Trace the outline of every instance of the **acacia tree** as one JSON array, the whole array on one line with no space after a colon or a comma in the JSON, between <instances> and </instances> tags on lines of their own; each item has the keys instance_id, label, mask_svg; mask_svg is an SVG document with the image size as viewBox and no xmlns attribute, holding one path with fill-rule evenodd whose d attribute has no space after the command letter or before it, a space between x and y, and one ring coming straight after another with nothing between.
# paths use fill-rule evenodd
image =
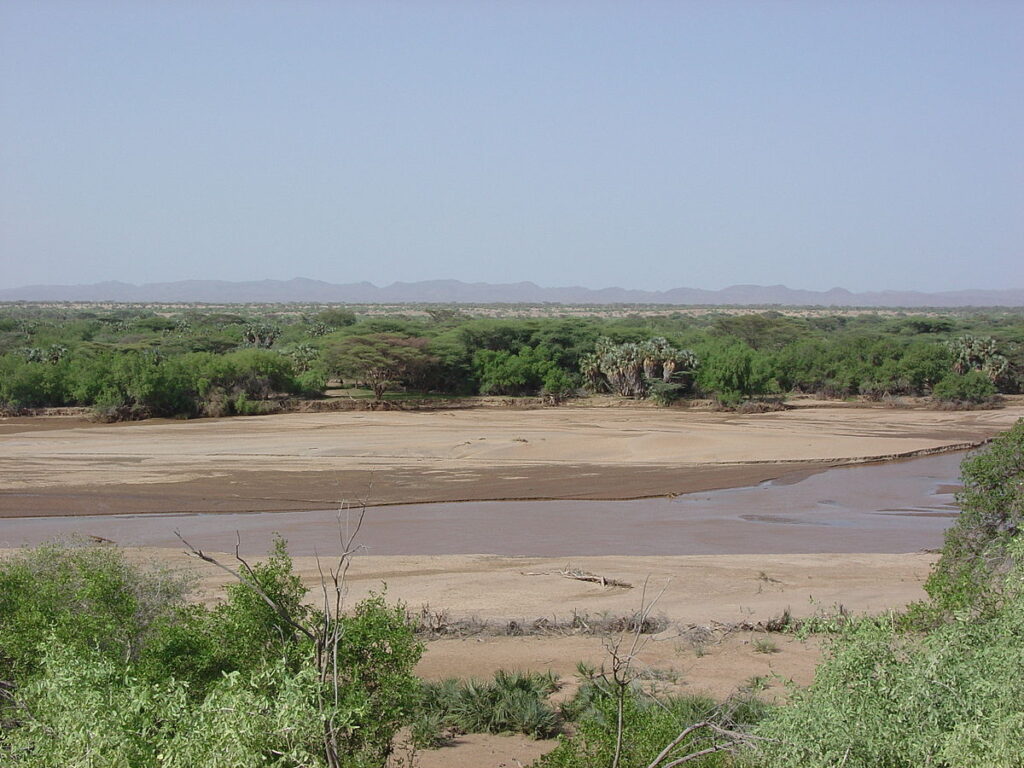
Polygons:
<instances>
[{"instance_id":1,"label":"acacia tree","mask_svg":"<svg viewBox=\"0 0 1024 768\"><path fill-rule=\"evenodd\" d=\"M329 370L344 379L353 379L364 384L372 390L376 401L380 402L388 389L411 378L437 360L425 350L430 340L419 337L408 337L391 334L381 333L346 337L332 344L324 353Z\"/></svg>"}]
</instances>

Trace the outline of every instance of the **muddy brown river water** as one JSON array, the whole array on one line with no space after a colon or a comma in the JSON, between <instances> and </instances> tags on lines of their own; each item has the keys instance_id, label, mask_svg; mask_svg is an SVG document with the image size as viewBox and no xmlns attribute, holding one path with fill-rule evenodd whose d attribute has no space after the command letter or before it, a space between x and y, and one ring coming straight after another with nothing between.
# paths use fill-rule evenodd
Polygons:
<instances>
[{"instance_id":1,"label":"muddy brown river water","mask_svg":"<svg viewBox=\"0 0 1024 768\"><path fill-rule=\"evenodd\" d=\"M899 553L940 547L944 531L957 513L953 497L963 453L959 452L882 464L835 468L786 484L768 482L757 486L630 501L544 501L432 503L367 508L358 540L370 555L492 554L505 556L761 554L789 554L830 552ZM237 533L245 554L265 554L275 532L283 534L293 555L330 554L337 551L339 511L322 511L196 514L160 514L0 519L0 547L19 546L72 535L101 536L125 546L180 547L175 530L204 550L232 550ZM352 525L356 512L339 513L343 525Z\"/></svg>"}]
</instances>

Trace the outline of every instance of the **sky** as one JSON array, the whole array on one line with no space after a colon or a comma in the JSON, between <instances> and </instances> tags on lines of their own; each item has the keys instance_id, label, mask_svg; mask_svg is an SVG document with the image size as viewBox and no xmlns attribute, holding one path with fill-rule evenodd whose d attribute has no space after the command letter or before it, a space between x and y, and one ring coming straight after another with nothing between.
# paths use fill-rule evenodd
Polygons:
<instances>
[{"instance_id":1,"label":"sky","mask_svg":"<svg viewBox=\"0 0 1024 768\"><path fill-rule=\"evenodd\" d=\"M821 290L1024 288L1024 2L819 0L540 1L172 0L5 0L0 10L0 285L312 278L341 283L442 279L656 289L757 284Z\"/></svg>"}]
</instances>

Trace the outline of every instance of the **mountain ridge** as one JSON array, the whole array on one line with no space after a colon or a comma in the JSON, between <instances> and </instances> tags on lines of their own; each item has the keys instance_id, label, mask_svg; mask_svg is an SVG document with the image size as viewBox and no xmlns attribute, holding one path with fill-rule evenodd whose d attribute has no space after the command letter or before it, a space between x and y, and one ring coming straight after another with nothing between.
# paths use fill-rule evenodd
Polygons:
<instances>
[{"instance_id":1,"label":"mountain ridge","mask_svg":"<svg viewBox=\"0 0 1024 768\"><path fill-rule=\"evenodd\" d=\"M442 279L411 282L398 281L381 287L369 282L339 284L298 276L289 280L224 281L220 280L188 280L142 284L108 281L84 285L33 285L0 290L0 302L23 301L149 303L342 303L365 304L383 303L568 304L658 304L684 306L749 305L880 307L911 307L1024 306L1024 289L966 289L955 291L931 292L890 290L855 292L837 286L825 291L788 288L783 285L766 286L739 284L716 290L680 287L657 291L612 287L593 289L577 286L543 287L531 281L498 284Z\"/></svg>"}]
</instances>

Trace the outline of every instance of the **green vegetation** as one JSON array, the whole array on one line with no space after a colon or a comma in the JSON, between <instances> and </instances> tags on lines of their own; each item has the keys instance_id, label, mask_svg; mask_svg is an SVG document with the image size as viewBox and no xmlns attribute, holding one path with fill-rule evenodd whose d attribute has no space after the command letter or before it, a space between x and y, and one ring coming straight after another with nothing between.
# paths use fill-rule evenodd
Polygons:
<instances>
[{"instance_id":1,"label":"green vegetation","mask_svg":"<svg viewBox=\"0 0 1024 768\"><path fill-rule=\"evenodd\" d=\"M490 318L433 306L415 316L370 314L337 307L233 307L230 312L182 307L91 309L6 304L0 308L0 408L9 410L53 406L90 406L108 420L152 416L214 416L273 412L288 398L321 396L332 378L349 387L366 387L379 402L386 394L542 396L554 403L585 390L653 400L665 406L685 397L710 397L729 407L751 398L797 392L832 398L862 397L875 400L891 397L932 395L941 402L970 405L987 401L993 394L1024 392L1024 312L953 312L943 315L828 314L822 310L798 316L771 310L749 315L710 310L703 314L663 313L654 315Z\"/></svg>"},{"instance_id":2,"label":"green vegetation","mask_svg":"<svg viewBox=\"0 0 1024 768\"><path fill-rule=\"evenodd\" d=\"M1009 603L1023 598L1018 586L1008 575L1021 567L1019 546L1015 556L1012 549L1024 531L1024 421L1019 421L1015 426L995 439L987 448L967 458L961 465L963 488L956 496L961 513L946 533L942 557L925 586L936 607L950 615L970 614L982 617L1001 610Z\"/></svg>"},{"instance_id":3,"label":"green vegetation","mask_svg":"<svg viewBox=\"0 0 1024 768\"><path fill-rule=\"evenodd\" d=\"M795 692L789 705L774 710L755 731L761 738L755 766L883 766L897 768L916 766L1024 766L1020 741L1024 720L1024 680L1019 673L1020 658L1024 658L1024 542L1021 525L1024 508L1024 427L1023 421L962 464L964 487L958 498L963 512L948 533L942 555L926 586L931 602L913 607L906 615L847 620L838 625L827 656L809 689Z\"/></svg>"},{"instance_id":4,"label":"green vegetation","mask_svg":"<svg viewBox=\"0 0 1024 768\"><path fill-rule=\"evenodd\" d=\"M384 766L398 728L410 722L421 694L411 671L421 652L402 610L372 596L337 621L304 603L306 591L294 573L281 541L262 564L242 567L240 583L229 586L225 600L211 608L185 601L191 582L180 575L133 565L119 549L93 546L46 546L0 560L0 761L5 765L46 768L85 766L216 768L223 766Z\"/></svg>"},{"instance_id":5,"label":"green vegetation","mask_svg":"<svg viewBox=\"0 0 1024 768\"><path fill-rule=\"evenodd\" d=\"M442 733L520 733L537 738L549 738L557 733L561 724L557 712L547 701L547 697L557 689L557 679L553 674L521 673L498 671L492 681L484 681L448 679L437 683L424 683L420 717L417 722L417 736L425 746L437 746L443 743Z\"/></svg>"},{"instance_id":6,"label":"green vegetation","mask_svg":"<svg viewBox=\"0 0 1024 768\"><path fill-rule=\"evenodd\" d=\"M686 695L655 698L632 686L627 690L622 711L623 739L619 740L617 697L608 687L592 681L583 685L573 700L564 707L575 723L575 733L571 738L563 737L558 747L537 763L538 768L587 768L612 765L619 745L618 765L622 768L646 768L688 727L703 723L677 745L678 750L671 753L673 757L710 749L720 744L732 745L732 741L722 738L719 731L738 732L750 729L763 717L768 707L752 697L735 698L720 704L705 696ZM732 765L733 760L726 750L716 750L692 763L703 768Z\"/></svg>"},{"instance_id":7,"label":"green vegetation","mask_svg":"<svg viewBox=\"0 0 1024 768\"><path fill-rule=\"evenodd\" d=\"M992 380L983 373L976 370L971 370L963 374L947 373L934 387L932 393L935 399L943 402L954 403L977 404L986 402L996 395L997 390Z\"/></svg>"},{"instance_id":8,"label":"green vegetation","mask_svg":"<svg viewBox=\"0 0 1024 768\"><path fill-rule=\"evenodd\" d=\"M382 400L385 390L399 382L412 380L435 360L424 351L427 344L427 339L385 333L348 336L331 343L326 352L325 359L328 370L342 378L355 379L372 390L377 401Z\"/></svg>"},{"instance_id":9,"label":"green vegetation","mask_svg":"<svg viewBox=\"0 0 1024 768\"><path fill-rule=\"evenodd\" d=\"M1023 765L1020 736L1024 721L1024 683L1018 669L1024 650L1024 574L1019 566L1003 581L1003 591L1013 597L983 621L949 621L926 633L918 633L866 622L854 622L832 641L828 659L820 666L809 689L795 693L790 705L776 709L755 733L770 740L762 743L755 765L817 767L844 765L862 767L970 766L998 768Z\"/></svg>"}]
</instances>

